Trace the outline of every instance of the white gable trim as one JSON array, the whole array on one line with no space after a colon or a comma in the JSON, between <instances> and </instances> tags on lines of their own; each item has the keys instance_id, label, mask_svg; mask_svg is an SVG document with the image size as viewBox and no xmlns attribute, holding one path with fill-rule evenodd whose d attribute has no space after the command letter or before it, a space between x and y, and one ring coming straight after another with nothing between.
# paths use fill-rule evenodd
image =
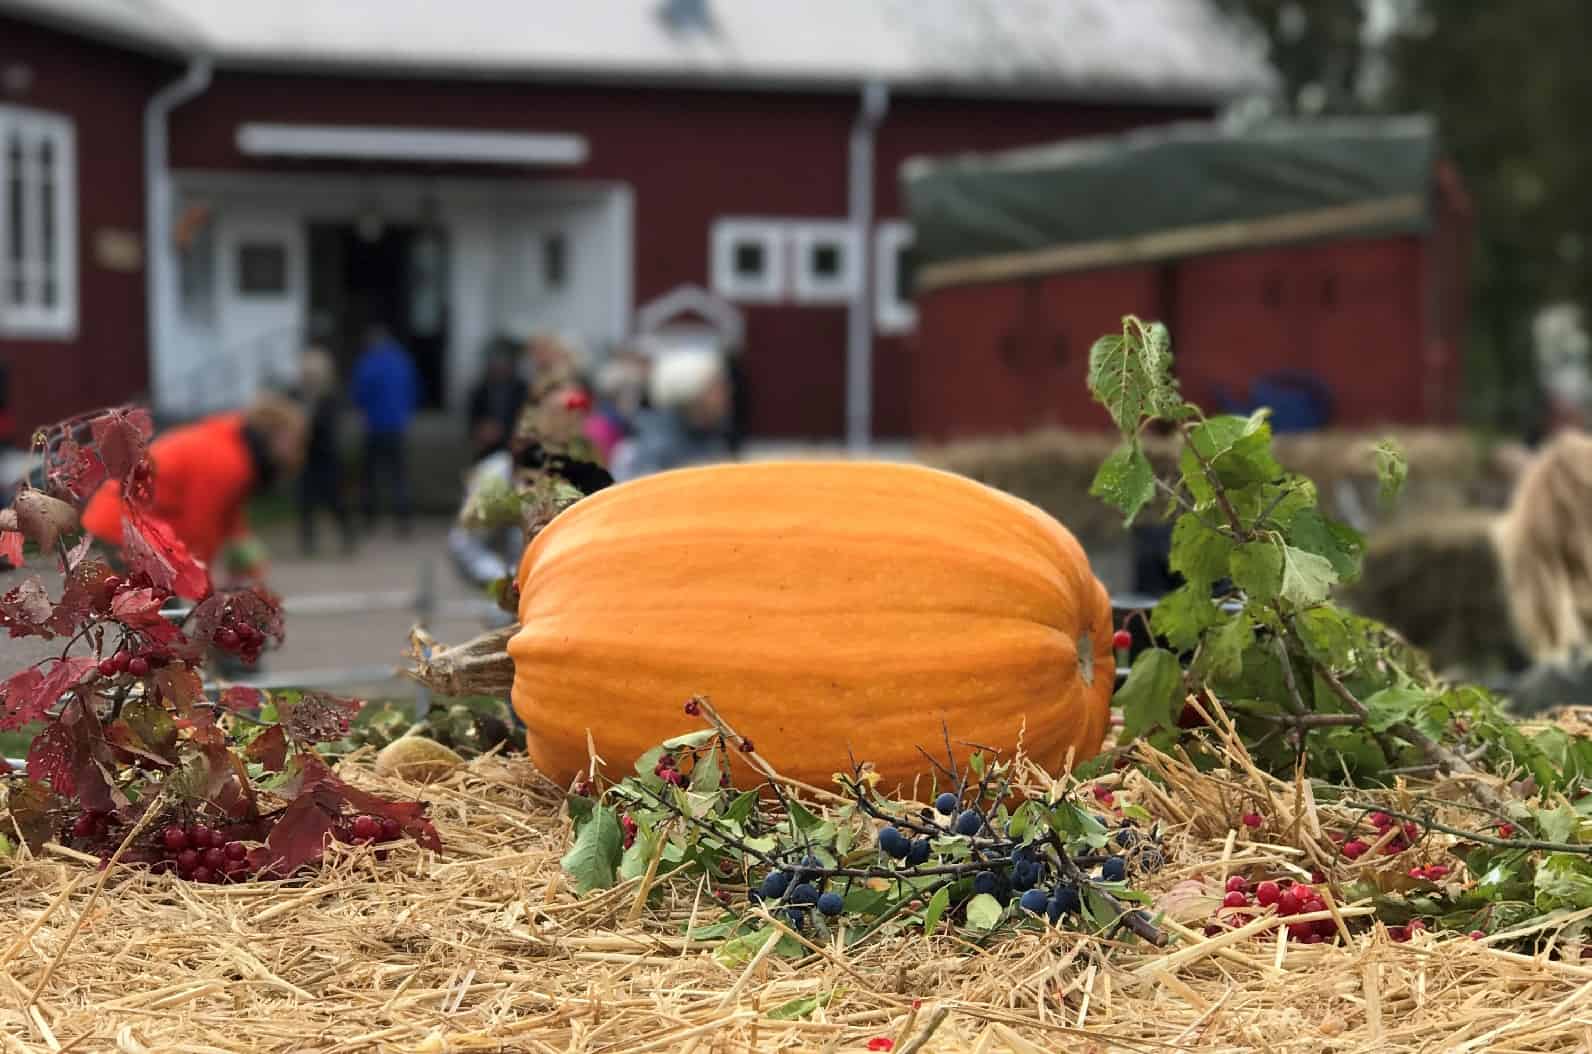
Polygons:
<instances>
[{"instance_id":1,"label":"white gable trim","mask_svg":"<svg viewBox=\"0 0 1592 1054\"><path fill-rule=\"evenodd\" d=\"M415 128L398 126L354 126L260 123L244 123L237 129L237 146L242 153L253 156L303 157L398 161L429 161L516 164L576 165L586 161L590 149L584 136L562 133L533 133Z\"/></svg>"}]
</instances>

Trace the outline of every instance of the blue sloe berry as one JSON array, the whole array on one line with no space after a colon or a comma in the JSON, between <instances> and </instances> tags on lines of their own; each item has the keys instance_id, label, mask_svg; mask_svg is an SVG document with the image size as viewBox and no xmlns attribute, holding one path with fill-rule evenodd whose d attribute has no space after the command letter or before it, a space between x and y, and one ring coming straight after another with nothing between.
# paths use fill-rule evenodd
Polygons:
<instances>
[{"instance_id":1,"label":"blue sloe berry","mask_svg":"<svg viewBox=\"0 0 1592 1054\"><path fill-rule=\"evenodd\" d=\"M911 841L905 861L910 866L920 865L927 861L930 855L931 847L929 839L922 838Z\"/></svg>"},{"instance_id":2,"label":"blue sloe berry","mask_svg":"<svg viewBox=\"0 0 1592 1054\"><path fill-rule=\"evenodd\" d=\"M1017 890L1027 890L1035 886L1039 879L1040 873L1040 866L1034 861L1024 860L1014 865L1011 872L1011 886Z\"/></svg>"},{"instance_id":3,"label":"blue sloe berry","mask_svg":"<svg viewBox=\"0 0 1592 1054\"><path fill-rule=\"evenodd\" d=\"M1055 897L1050 897L1046 903L1046 916L1049 923L1053 925L1058 923L1063 913L1063 909L1060 903Z\"/></svg>"},{"instance_id":4,"label":"blue sloe berry","mask_svg":"<svg viewBox=\"0 0 1592 1054\"><path fill-rule=\"evenodd\" d=\"M1048 897L1043 890L1035 889L1029 889L1022 894L1018 905L1024 910L1036 914L1046 911Z\"/></svg>"},{"instance_id":5,"label":"blue sloe berry","mask_svg":"<svg viewBox=\"0 0 1592 1054\"><path fill-rule=\"evenodd\" d=\"M950 815L955 811L958 803L958 796L951 792L943 792L936 797L935 807L938 812L945 815Z\"/></svg>"},{"instance_id":6,"label":"blue sloe berry","mask_svg":"<svg viewBox=\"0 0 1592 1054\"><path fill-rule=\"evenodd\" d=\"M1078 890L1074 885L1062 884L1057 886L1054 892L1053 901L1062 913L1077 913L1081 908L1081 901Z\"/></svg>"},{"instance_id":7,"label":"blue sloe berry","mask_svg":"<svg viewBox=\"0 0 1592 1054\"><path fill-rule=\"evenodd\" d=\"M807 915L806 909L793 908L786 912L790 925L797 930L802 930L805 926Z\"/></svg>"},{"instance_id":8,"label":"blue sloe berry","mask_svg":"<svg viewBox=\"0 0 1592 1054\"><path fill-rule=\"evenodd\" d=\"M790 891L789 899L791 903L799 905L810 905L816 903L820 897L818 891L812 884L803 882Z\"/></svg>"},{"instance_id":9,"label":"blue sloe berry","mask_svg":"<svg viewBox=\"0 0 1592 1054\"><path fill-rule=\"evenodd\" d=\"M787 872L775 871L767 875L761 883L760 892L762 897L773 900L783 897L790 883L790 877Z\"/></svg>"},{"instance_id":10,"label":"blue sloe berry","mask_svg":"<svg viewBox=\"0 0 1592 1054\"><path fill-rule=\"evenodd\" d=\"M906 856L910 848L910 841L894 826L886 826L878 834L878 844L881 850L893 858L901 859Z\"/></svg>"},{"instance_id":11,"label":"blue sloe berry","mask_svg":"<svg viewBox=\"0 0 1592 1054\"><path fill-rule=\"evenodd\" d=\"M820 913L829 917L835 917L842 913L844 906L843 897L836 891L827 891L820 895L817 901L817 907Z\"/></svg>"},{"instance_id":12,"label":"blue sloe berry","mask_svg":"<svg viewBox=\"0 0 1592 1054\"><path fill-rule=\"evenodd\" d=\"M1115 838L1116 844L1120 847L1125 848L1130 848L1137 843L1138 839L1137 833L1131 829L1126 827L1121 829L1116 833Z\"/></svg>"},{"instance_id":13,"label":"blue sloe berry","mask_svg":"<svg viewBox=\"0 0 1592 1054\"><path fill-rule=\"evenodd\" d=\"M1124 881L1126 874L1126 862L1121 856L1109 858L1103 862L1101 870L1102 877L1105 881L1112 882Z\"/></svg>"},{"instance_id":14,"label":"blue sloe berry","mask_svg":"<svg viewBox=\"0 0 1592 1054\"><path fill-rule=\"evenodd\" d=\"M986 870L977 873L974 878L973 889L976 894L995 894L997 886L997 879L994 872Z\"/></svg>"},{"instance_id":15,"label":"blue sloe berry","mask_svg":"<svg viewBox=\"0 0 1592 1054\"><path fill-rule=\"evenodd\" d=\"M960 813L955 820L954 829L957 834L968 836L976 835L982 827L983 821L981 814L975 809L967 809Z\"/></svg>"}]
</instances>

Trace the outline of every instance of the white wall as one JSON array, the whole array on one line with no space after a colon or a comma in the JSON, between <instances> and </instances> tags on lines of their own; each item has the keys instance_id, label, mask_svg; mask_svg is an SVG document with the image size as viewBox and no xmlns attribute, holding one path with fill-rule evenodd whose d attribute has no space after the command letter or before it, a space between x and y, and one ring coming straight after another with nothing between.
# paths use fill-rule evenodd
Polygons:
<instances>
[{"instance_id":1,"label":"white wall","mask_svg":"<svg viewBox=\"0 0 1592 1054\"><path fill-rule=\"evenodd\" d=\"M630 190L622 186L517 180L429 181L397 176L354 179L339 176L245 175L184 172L176 174L179 201L204 201L212 208L215 238L215 318L209 326L185 321L156 352L157 401L180 412L191 399L195 370L227 371L227 360L254 354L274 360L292 356L307 322L308 295L307 225L312 222L351 222L371 208L391 222L415 222L425 194L434 195L449 244L451 310L447 372L450 408L460 410L480 370L487 340L520 322L579 334L595 353L625 336L631 312L632 234ZM288 248L289 286L285 297L250 297L237 292L237 246L255 237L277 241ZM542 239L559 231L565 235L568 277L563 289L549 289L542 273Z\"/></svg>"}]
</instances>

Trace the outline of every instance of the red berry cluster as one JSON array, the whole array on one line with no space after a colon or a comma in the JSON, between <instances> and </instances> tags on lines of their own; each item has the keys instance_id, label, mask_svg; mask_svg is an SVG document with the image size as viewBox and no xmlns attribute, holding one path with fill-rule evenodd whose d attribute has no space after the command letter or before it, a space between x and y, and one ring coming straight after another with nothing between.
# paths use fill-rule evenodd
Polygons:
<instances>
[{"instance_id":1,"label":"red berry cluster","mask_svg":"<svg viewBox=\"0 0 1592 1054\"><path fill-rule=\"evenodd\" d=\"M339 841L354 844L370 844L380 842L391 842L399 839L402 835L402 827L398 820L388 817L382 817L366 814L359 814L337 825L333 832Z\"/></svg>"},{"instance_id":2,"label":"red berry cluster","mask_svg":"<svg viewBox=\"0 0 1592 1054\"><path fill-rule=\"evenodd\" d=\"M70 828L70 836L77 839L91 839L104 838L108 832L112 816L108 813L94 810L84 810L75 819Z\"/></svg>"},{"instance_id":3,"label":"red berry cluster","mask_svg":"<svg viewBox=\"0 0 1592 1054\"><path fill-rule=\"evenodd\" d=\"M1227 879L1221 907L1216 911L1216 920L1206 928L1206 935L1215 935L1232 923L1241 921L1234 916L1272 908L1280 915L1286 917L1319 913L1327 910L1324 899L1311 885L1287 879L1279 880L1269 879L1253 882L1241 875L1234 875ZM1286 924L1290 938L1300 943L1315 944L1331 938L1337 931L1335 919L1329 917L1315 920L1302 920Z\"/></svg>"},{"instance_id":4,"label":"red berry cluster","mask_svg":"<svg viewBox=\"0 0 1592 1054\"><path fill-rule=\"evenodd\" d=\"M244 880L251 874L247 860L248 850L243 842L228 839L222 831L197 821L186 826L174 824L165 828L159 839L166 855L154 865L156 872L174 872L180 877L194 882L209 883Z\"/></svg>"},{"instance_id":5,"label":"red berry cluster","mask_svg":"<svg viewBox=\"0 0 1592 1054\"><path fill-rule=\"evenodd\" d=\"M623 848L628 849L633 845L638 831L638 825L633 818L627 813L620 816L620 823L623 834Z\"/></svg>"},{"instance_id":6,"label":"red berry cluster","mask_svg":"<svg viewBox=\"0 0 1592 1054\"><path fill-rule=\"evenodd\" d=\"M171 660L168 654L154 650L136 652L123 648L100 661L98 668L101 675L107 677L114 677L126 674L136 677L145 677Z\"/></svg>"},{"instance_id":7,"label":"red berry cluster","mask_svg":"<svg viewBox=\"0 0 1592 1054\"><path fill-rule=\"evenodd\" d=\"M1394 856L1406 851L1415 842L1420 839L1420 826L1412 821L1408 821L1384 843L1381 850L1383 856ZM1380 841L1394 829L1396 821L1385 812L1371 812L1367 818L1375 830L1373 841ZM1340 850L1349 860L1356 860L1370 850L1372 843L1357 837L1345 840Z\"/></svg>"},{"instance_id":8,"label":"red berry cluster","mask_svg":"<svg viewBox=\"0 0 1592 1054\"><path fill-rule=\"evenodd\" d=\"M1443 865L1429 865L1423 867L1419 866L1411 868L1408 872L1409 877L1418 881L1439 882L1449 874L1451 869Z\"/></svg>"},{"instance_id":9,"label":"red berry cluster","mask_svg":"<svg viewBox=\"0 0 1592 1054\"><path fill-rule=\"evenodd\" d=\"M679 771L677 759L671 754L666 753L660 757L654 769L654 774L665 783L681 787L688 786L688 779L683 773Z\"/></svg>"},{"instance_id":10,"label":"red berry cluster","mask_svg":"<svg viewBox=\"0 0 1592 1054\"><path fill-rule=\"evenodd\" d=\"M700 700L693 698L684 703L684 711L687 716L699 716L701 712Z\"/></svg>"},{"instance_id":11,"label":"red berry cluster","mask_svg":"<svg viewBox=\"0 0 1592 1054\"><path fill-rule=\"evenodd\" d=\"M235 654L245 663L251 665L257 662L265 642L265 635L257 627L245 620L237 617L230 607L224 612L221 624L214 631L211 639L214 646L223 651Z\"/></svg>"},{"instance_id":12,"label":"red berry cluster","mask_svg":"<svg viewBox=\"0 0 1592 1054\"><path fill-rule=\"evenodd\" d=\"M1109 787L1102 784L1097 784L1092 787L1092 793L1096 800L1102 805L1108 808L1114 805L1114 793Z\"/></svg>"},{"instance_id":13,"label":"red berry cluster","mask_svg":"<svg viewBox=\"0 0 1592 1054\"><path fill-rule=\"evenodd\" d=\"M1418 918L1414 918L1406 925L1399 925L1387 927L1389 936L1395 942L1406 942L1416 933L1424 931L1426 927L1425 920Z\"/></svg>"}]
</instances>

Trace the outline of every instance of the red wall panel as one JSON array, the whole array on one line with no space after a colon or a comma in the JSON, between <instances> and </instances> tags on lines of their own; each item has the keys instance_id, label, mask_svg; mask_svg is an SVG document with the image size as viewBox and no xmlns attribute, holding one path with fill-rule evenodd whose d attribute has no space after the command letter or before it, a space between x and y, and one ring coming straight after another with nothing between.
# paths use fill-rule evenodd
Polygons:
<instances>
[{"instance_id":1,"label":"red wall panel","mask_svg":"<svg viewBox=\"0 0 1592 1054\"><path fill-rule=\"evenodd\" d=\"M180 109L173 119L174 165L180 168L280 171L355 167L282 163L243 156L236 148L236 126L245 121L381 124L571 132L588 137L590 159L578 168L522 169L523 179L584 178L627 181L635 190L635 294L638 304L684 283L705 284L709 276L709 231L716 216L736 215L838 218L846 216L849 135L857 106L856 96L468 82L302 77L222 72L206 95ZM901 216L897 169L909 155L996 149L1198 115L1202 110L985 100L929 100L895 99L877 141L876 214L882 220ZM834 437L844 429L845 307L781 305L747 305L747 379L752 433L765 436ZM875 432L899 436L917 430L910 390L916 360L908 339L880 337L875 344Z\"/></svg>"},{"instance_id":2,"label":"red wall panel","mask_svg":"<svg viewBox=\"0 0 1592 1054\"><path fill-rule=\"evenodd\" d=\"M16 419L17 439L25 443L33 428L99 406L142 395L147 385L148 363L143 269L127 272L104 268L92 251L96 233L109 227L142 235L144 231L144 189L142 151L142 113L145 100L176 69L151 60L0 15L0 67L21 66L31 70L32 82L23 94L0 100L65 115L74 121L76 139L79 325L74 341L0 338L0 361L9 369L11 410Z\"/></svg>"}]
</instances>

